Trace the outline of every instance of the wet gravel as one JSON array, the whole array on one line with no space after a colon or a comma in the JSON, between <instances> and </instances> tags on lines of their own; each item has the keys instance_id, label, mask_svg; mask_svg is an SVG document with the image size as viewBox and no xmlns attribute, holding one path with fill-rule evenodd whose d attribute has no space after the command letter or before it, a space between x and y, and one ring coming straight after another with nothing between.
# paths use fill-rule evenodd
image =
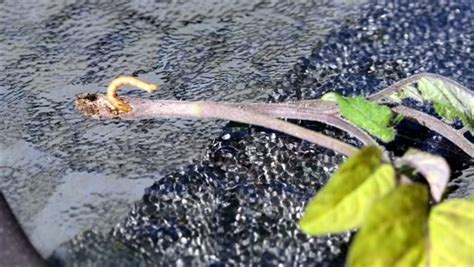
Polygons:
<instances>
[{"instance_id":1,"label":"wet gravel","mask_svg":"<svg viewBox=\"0 0 474 267\"><path fill-rule=\"evenodd\" d=\"M107 238L98 233L89 232L58 250L52 260L56 262L65 257L65 262L96 262L97 246L110 248L109 241L125 244L135 252L139 251L144 263L156 265L167 265L182 264L186 266L220 264L236 264L277 265L281 263L310 264L318 263L322 266L341 265L349 234L320 238L312 238L301 233L295 224L301 215L306 201L324 184L328 176L341 161L343 157L287 136L278 137L277 135L254 127L243 132L240 128L229 128L210 148L203 160L166 176L147 189L142 201L138 203L125 220L115 227ZM100 252L111 257L99 258L98 265L108 265L110 260L124 257L123 261L129 263L128 255L114 249L104 252L103 247Z\"/></svg>"},{"instance_id":2,"label":"wet gravel","mask_svg":"<svg viewBox=\"0 0 474 267\"><path fill-rule=\"evenodd\" d=\"M209 145L203 158L186 167L174 170L147 188L144 196L125 217L108 233L88 231L56 250L50 261L58 265L93 263L103 266L112 266L116 264L173 265L183 266L194 265L257 265L270 266L285 265L342 266L350 237L346 234L316 238L307 236L298 231L296 223L302 212L305 204L325 182L343 158L329 151L287 136L260 128L230 123L225 127L221 136ZM472 55L474 47L473 6L471 1L378 1L360 11L361 17L332 32L324 42L314 44L312 53L302 58L278 82L269 99L276 102L299 99L315 99L331 89L347 95L366 94L379 90L394 81L416 73L428 71L448 76L470 87L474 85L474 59ZM405 123L398 130L403 134L418 132L417 140L402 138L388 146L400 154L408 146L423 144L421 148L446 155L455 169L455 178L450 184L450 196L464 197L473 193L472 180L473 160L461 155L453 146L428 130ZM321 129L320 124L304 123L307 127Z\"/></svg>"},{"instance_id":3,"label":"wet gravel","mask_svg":"<svg viewBox=\"0 0 474 267\"><path fill-rule=\"evenodd\" d=\"M271 95L271 99L276 102L289 100L310 99L318 98L328 91L337 91L345 95L366 95L383 88L398 80L417 73L430 72L453 78L461 83L469 86L474 83L473 67L474 29L472 1L374 1L374 5L361 22L352 27L345 27L336 34L330 35L321 47L316 47L311 55L301 58L299 64L295 65L293 71L286 74L287 79L281 81L277 90Z\"/></svg>"}]
</instances>

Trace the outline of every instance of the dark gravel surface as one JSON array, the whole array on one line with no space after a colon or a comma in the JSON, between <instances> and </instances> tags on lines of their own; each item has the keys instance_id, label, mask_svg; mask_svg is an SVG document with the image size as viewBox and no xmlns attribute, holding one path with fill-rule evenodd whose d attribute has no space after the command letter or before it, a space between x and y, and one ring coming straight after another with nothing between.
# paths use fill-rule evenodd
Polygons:
<instances>
[{"instance_id":1,"label":"dark gravel surface","mask_svg":"<svg viewBox=\"0 0 474 267\"><path fill-rule=\"evenodd\" d=\"M50 260L57 265L94 263L103 266L112 266L116 264L173 265L261 265L265 266L292 265L343 266L350 234L315 238L307 236L298 231L296 223L307 201L325 182L343 158L329 151L278 133L231 123L226 126L221 136L210 144L203 158L186 167L173 171L147 189L141 201L137 202L127 217L106 234L89 231L78 236L58 249ZM416 73L428 71L448 76L470 87L474 81L473 5L471 1L380 1L361 11L362 17L331 33L323 43L315 43L311 54L301 59L280 79L270 97L270 101L280 101L317 98L328 91L335 90L347 95L368 94L384 87L394 81ZM455 170L455 179L450 186L451 195L464 196L472 194L473 160L465 157L449 143L423 128L405 123L398 129L402 135L417 132L416 141L401 137L388 146L400 154L407 146L415 146L447 156ZM333 132L314 123L304 123L311 128Z\"/></svg>"}]
</instances>

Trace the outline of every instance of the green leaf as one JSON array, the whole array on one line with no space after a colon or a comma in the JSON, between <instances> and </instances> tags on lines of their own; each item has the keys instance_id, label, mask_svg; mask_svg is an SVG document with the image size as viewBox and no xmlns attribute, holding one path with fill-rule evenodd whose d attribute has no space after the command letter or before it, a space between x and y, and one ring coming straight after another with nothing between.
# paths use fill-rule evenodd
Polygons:
<instances>
[{"instance_id":1,"label":"green leaf","mask_svg":"<svg viewBox=\"0 0 474 267\"><path fill-rule=\"evenodd\" d=\"M461 88L454 83L450 83L433 77L424 77L418 81L418 90L412 86L405 86L402 91L390 97L393 99L398 100L406 98L411 98L420 102L427 101L433 103L435 110L440 116L449 121L460 119L467 128L474 134L474 94Z\"/></svg>"},{"instance_id":2,"label":"green leaf","mask_svg":"<svg viewBox=\"0 0 474 267\"><path fill-rule=\"evenodd\" d=\"M448 164L446 160L442 157L431 154L414 149L409 149L401 158L396 161L398 165L402 165L409 166L413 168L425 178L429 185L431 194L438 203L441 199L450 177L450 169Z\"/></svg>"},{"instance_id":3,"label":"green leaf","mask_svg":"<svg viewBox=\"0 0 474 267\"><path fill-rule=\"evenodd\" d=\"M453 109L448 106L435 102L433 105L435 109L436 112L442 117L448 121L452 122L456 120L458 117L458 112L454 109Z\"/></svg>"},{"instance_id":4,"label":"green leaf","mask_svg":"<svg viewBox=\"0 0 474 267\"><path fill-rule=\"evenodd\" d=\"M373 267L412 266L418 266L424 261L426 228L428 216L428 191L423 185L417 184L409 184L400 186L374 204L351 246L348 257L348 266L353 267L364 267L369 266Z\"/></svg>"},{"instance_id":5,"label":"green leaf","mask_svg":"<svg viewBox=\"0 0 474 267\"><path fill-rule=\"evenodd\" d=\"M405 117L401 114L397 113L395 117L392 120L391 125L398 125L404 118Z\"/></svg>"},{"instance_id":6,"label":"green leaf","mask_svg":"<svg viewBox=\"0 0 474 267\"><path fill-rule=\"evenodd\" d=\"M452 266L462 267L474 266L474 201L458 199L452 199L435 206L432 210L429 220L429 236L430 244L428 252L428 260L429 266L437 267Z\"/></svg>"},{"instance_id":7,"label":"green leaf","mask_svg":"<svg viewBox=\"0 0 474 267\"><path fill-rule=\"evenodd\" d=\"M329 181L325 187L313 198L307 206L304 215L299 222L300 227L304 233L313 235L343 232L360 226L373 202L386 194L395 187L395 173L393 167L388 164L382 164L382 156L380 150L375 147L368 147L361 150L347 160Z\"/></svg>"},{"instance_id":8,"label":"green leaf","mask_svg":"<svg viewBox=\"0 0 474 267\"><path fill-rule=\"evenodd\" d=\"M336 99L338 106L343 116L357 126L367 131L384 142L389 142L393 140L395 136L394 122L392 120L392 111L386 106L376 104L367 100L362 97L347 98L334 93L324 95L322 99ZM400 121L400 116L396 120Z\"/></svg>"},{"instance_id":9,"label":"green leaf","mask_svg":"<svg viewBox=\"0 0 474 267\"><path fill-rule=\"evenodd\" d=\"M392 95L388 97L396 102L401 102L403 99L407 98L411 98L419 102L423 102L423 98L422 97L418 91L418 89L411 85L408 85L404 87L403 90L393 94L394 95Z\"/></svg>"}]
</instances>

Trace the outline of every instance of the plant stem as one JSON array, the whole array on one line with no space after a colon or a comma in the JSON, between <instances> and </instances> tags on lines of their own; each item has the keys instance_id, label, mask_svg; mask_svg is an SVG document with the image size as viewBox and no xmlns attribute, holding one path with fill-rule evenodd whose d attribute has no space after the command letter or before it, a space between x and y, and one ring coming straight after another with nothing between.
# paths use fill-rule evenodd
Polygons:
<instances>
[{"instance_id":1,"label":"plant stem","mask_svg":"<svg viewBox=\"0 0 474 267\"><path fill-rule=\"evenodd\" d=\"M416 122L419 124L439 133L458 147L471 157L474 157L474 147L471 143L455 130L450 126L444 123L438 119L425 113L401 105L392 108L393 111L399 113L403 115L407 118Z\"/></svg>"},{"instance_id":2,"label":"plant stem","mask_svg":"<svg viewBox=\"0 0 474 267\"><path fill-rule=\"evenodd\" d=\"M422 125L433 131L437 132L457 146L463 151L470 156L474 158L474 146L468 140L463 137L463 135L467 129L465 131L455 130L449 125L430 115L402 105L399 105L391 108L393 112L399 113L405 116L405 117ZM318 102L315 101L312 106L317 106ZM338 117L335 113L332 117ZM306 103L309 101L305 101Z\"/></svg>"},{"instance_id":3,"label":"plant stem","mask_svg":"<svg viewBox=\"0 0 474 267\"><path fill-rule=\"evenodd\" d=\"M467 92L471 91L466 87L453 80L443 76L437 74L429 73L419 73L421 74L416 74L408 77L399 81L380 91L372 95L367 98L368 100L380 102L386 100L386 98L404 89L404 87L408 85L416 82L424 78L428 77L441 80L446 83L451 84Z\"/></svg>"},{"instance_id":4,"label":"plant stem","mask_svg":"<svg viewBox=\"0 0 474 267\"><path fill-rule=\"evenodd\" d=\"M449 125L428 114L421 112L402 105L396 105L392 110L403 115L409 119L429 128L429 129L437 132L457 146L467 154L472 157L474 157L474 146L462 135L469 129L461 130L455 130ZM450 84L468 93L472 93L468 88L446 77L440 75L429 73L420 73L401 80L390 86L374 94L370 95L367 99L376 102L386 102L390 96L404 89L406 86L428 77L441 80L446 83ZM329 110L332 107L328 106L328 111L326 111L332 114L333 110ZM317 101L314 101L312 105L318 105ZM333 115L337 117L337 113Z\"/></svg>"},{"instance_id":5,"label":"plant stem","mask_svg":"<svg viewBox=\"0 0 474 267\"><path fill-rule=\"evenodd\" d=\"M98 96L91 100L94 106L92 111L91 106L84 106L83 101L88 97L92 99L90 95L81 98L80 95L76 102L79 110L87 115L102 119L106 119L119 118L128 120L132 120L150 118L169 118L173 117L186 118L211 119L220 119L255 125L271 129L285 133L335 151L348 156L357 151L357 148L336 139L282 120L273 117L269 115L261 114L248 108L242 108L241 104L236 104L232 106L228 104L212 102L208 102L158 101L135 99L126 99L133 109L133 112L120 112L112 110L104 97ZM270 108L276 108L273 104Z\"/></svg>"},{"instance_id":6,"label":"plant stem","mask_svg":"<svg viewBox=\"0 0 474 267\"><path fill-rule=\"evenodd\" d=\"M461 127L463 128L457 130L457 132L461 135L463 135L469 131L469 129L468 128L464 126L465 127Z\"/></svg>"},{"instance_id":7,"label":"plant stem","mask_svg":"<svg viewBox=\"0 0 474 267\"><path fill-rule=\"evenodd\" d=\"M256 125L271 129L285 133L335 151L348 156L357 151L357 148L336 139L308 129L267 115L263 115L253 111L249 111L239 108L230 107L224 104L205 102L198 102L193 105L198 115L197 118L209 118L230 120L243 123Z\"/></svg>"},{"instance_id":8,"label":"plant stem","mask_svg":"<svg viewBox=\"0 0 474 267\"><path fill-rule=\"evenodd\" d=\"M377 142L368 134L347 121L343 119L339 116L337 107L335 103L320 100L316 100L313 102L306 102L274 103L224 103L222 104L242 109L255 111L255 112L279 118L315 121L329 125L344 131L361 141L365 145L377 145Z\"/></svg>"},{"instance_id":9,"label":"plant stem","mask_svg":"<svg viewBox=\"0 0 474 267\"><path fill-rule=\"evenodd\" d=\"M225 102L220 104L227 106L255 112L278 118L317 121L335 127L348 133L359 140L365 145L379 145L370 135L339 116L337 107L335 103L319 100L315 100L310 102L277 103L235 103ZM133 112L126 113L107 111L107 109L102 109L101 117L108 119L116 117L127 120L146 119L164 117L184 117L181 106L190 102L167 100L151 100L126 98L126 101L130 103L134 108ZM216 104L216 102L206 101L202 103ZM179 110L181 112L169 113L174 110Z\"/></svg>"},{"instance_id":10,"label":"plant stem","mask_svg":"<svg viewBox=\"0 0 474 267\"><path fill-rule=\"evenodd\" d=\"M342 118L336 103L319 100L309 100L286 103L220 103L208 101L194 102L189 102L166 100L149 100L128 98L124 101L118 98L116 92L121 84L113 86L113 90L108 90L107 98L102 96L86 94L79 96L76 101L79 110L92 117L109 119L116 118L131 120L150 118L164 118L169 117L211 119L221 119L256 125L272 129L306 140L347 155L353 154L356 148L338 140L276 118L318 121L335 127L345 131L361 141L364 145L379 145L372 137L362 130ZM402 114L408 118L439 133L456 145L470 156L474 157L473 146L468 140L463 138L463 132L455 130L450 126L431 116L399 104L391 109L396 112ZM467 88L448 78L439 75L428 73L422 73L411 76L396 83L379 92L368 97L370 101L381 102L388 100L389 96L400 91L406 86L426 77L436 78L469 92ZM123 112L113 103L118 101L130 105L130 112ZM111 102L110 97L117 100ZM151 85L143 83L147 86L144 90Z\"/></svg>"}]
</instances>

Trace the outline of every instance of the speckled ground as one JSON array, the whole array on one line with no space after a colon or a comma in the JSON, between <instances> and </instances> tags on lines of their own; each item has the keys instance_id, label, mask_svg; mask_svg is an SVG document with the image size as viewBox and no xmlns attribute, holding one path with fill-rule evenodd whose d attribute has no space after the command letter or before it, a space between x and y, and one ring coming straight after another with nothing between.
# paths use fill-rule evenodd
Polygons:
<instances>
[{"instance_id":1,"label":"speckled ground","mask_svg":"<svg viewBox=\"0 0 474 267\"><path fill-rule=\"evenodd\" d=\"M229 123L221 136L210 144L203 158L186 167L174 170L148 188L143 197L123 220L107 234L88 231L56 250L50 262L59 265L67 265L91 263L103 266L113 266L122 264L139 265L238 265L287 266L296 265L339 266L343 264L350 234L313 238L299 232L296 225L306 202L325 182L343 158L329 151L287 136L259 128ZM329 90L336 90L346 95L365 94L376 91L396 80L421 72L434 72L450 77L472 88L474 81L473 4L469 1L378 1L360 11L362 16L330 34L325 42L315 43L311 54L302 58L279 80L268 101L280 101L317 98ZM423 149L440 153L448 157L455 169L456 178L450 185L451 196L465 196L473 192L473 161L465 157L450 144L431 132L404 122L399 129L402 135L417 132L417 140L400 139L388 146L399 153L409 145L420 145ZM306 127L331 131L313 123L304 123Z\"/></svg>"}]
</instances>

